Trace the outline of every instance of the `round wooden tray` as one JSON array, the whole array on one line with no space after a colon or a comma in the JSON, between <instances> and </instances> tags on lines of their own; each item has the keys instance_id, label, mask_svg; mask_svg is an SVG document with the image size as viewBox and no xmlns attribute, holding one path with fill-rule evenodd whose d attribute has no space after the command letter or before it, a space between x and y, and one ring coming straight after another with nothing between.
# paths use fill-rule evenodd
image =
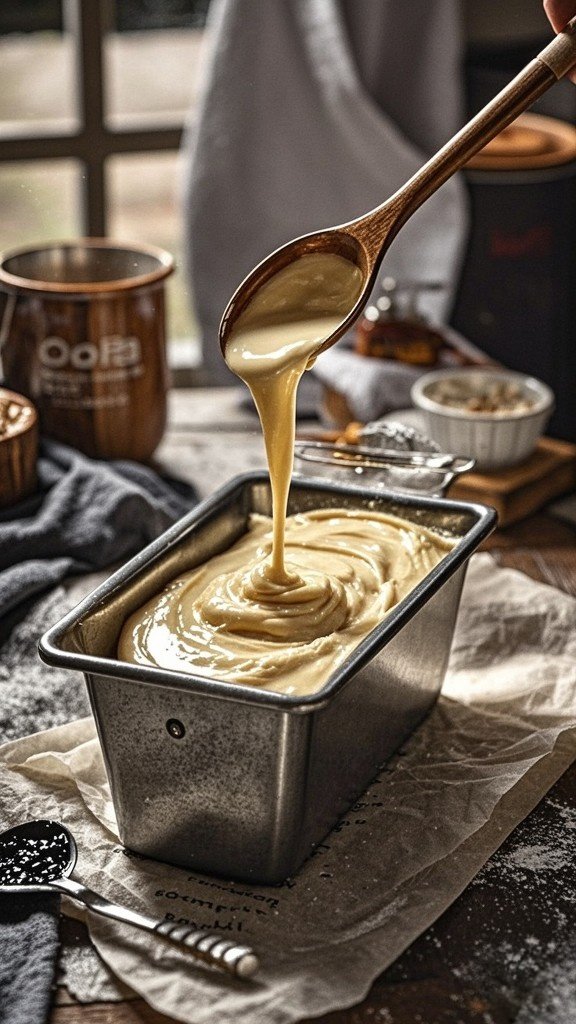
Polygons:
<instances>
[{"instance_id":1,"label":"round wooden tray","mask_svg":"<svg viewBox=\"0 0 576 1024\"><path fill-rule=\"evenodd\" d=\"M565 164L576 160L576 127L564 121L542 115L526 114L521 115L469 160L466 167L473 170L510 171L541 169Z\"/></svg>"},{"instance_id":2,"label":"round wooden tray","mask_svg":"<svg viewBox=\"0 0 576 1024\"><path fill-rule=\"evenodd\" d=\"M38 443L38 418L35 408L26 397L4 388L0 388L0 507L6 507L14 504L34 491L36 484L37 453Z\"/></svg>"}]
</instances>

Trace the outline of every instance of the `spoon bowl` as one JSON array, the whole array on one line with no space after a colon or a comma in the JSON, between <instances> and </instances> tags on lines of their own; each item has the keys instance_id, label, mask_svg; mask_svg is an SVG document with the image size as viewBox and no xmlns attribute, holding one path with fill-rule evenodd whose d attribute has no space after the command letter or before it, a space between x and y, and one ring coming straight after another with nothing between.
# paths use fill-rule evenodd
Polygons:
<instances>
[{"instance_id":1,"label":"spoon bowl","mask_svg":"<svg viewBox=\"0 0 576 1024\"><path fill-rule=\"evenodd\" d=\"M340 257L359 269L362 276L362 291L336 329L318 351L322 351L341 337L360 313L367 299L366 291L372 287L377 267L363 241L353 233L351 224L307 234L291 241L276 250L255 267L238 288L228 303L221 322L219 337L221 349L224 356L230 336L237 322L258 292L284 269L305 257L314 254L328 254Z\"/></svg>"},{"instance_id":2,"label":"spoon bowl","mask_svg":"<svg viewBox=\"0 0 576 1024\"><path fill-rule=\"evenodd\" d=\"M65 826L55 820L33 820L18 825L0 834L0 892L52 892L56 890L86 905L89 910L122 923L134 925L183 947L197 959L239 978L250 978L259 968L258 958L249 947L238 945L216 934L200 931L162 919L158 920L110 901L70 877L76 863L77 849L73 836Z\"/></svg>"},{"instance_id":3,"label":"spoon bowl","mask_svg":"<svg viewBox=\"0 0 576 1024\"><path fill-rule=\"evenodd\" d=\"M53 889L52 883L71 874L76 863L77 849L74 839L68 830L57 822L48 820L34 820L14 827L0 834L0 893L17 889L21 892L34 892L49 891Z\"/></svg>"},{"instance_id":4,"label":"spoon bowl","mask_svg":"<svg viewBox=\"0 0 576 1024\"><path fill-rule=\"evenodd\" d=\"M285 244L257 265L238 287L227 306L220 325L219 340L224 358L229 341L240 318L264 286L291 264L307 255L323 253L341 256L358 268L361 274L361 289L335 329L318 344L316 355L333 345L355 321L370 295L382 259L399 230L420 205L469 160L480 149L576 64L576 16L505 88L427 162L412 178L384 203L357 219L341 225L305 235ZM281 322L282 310L279 306L276 324Z\"/></svg>"}]
</instances>

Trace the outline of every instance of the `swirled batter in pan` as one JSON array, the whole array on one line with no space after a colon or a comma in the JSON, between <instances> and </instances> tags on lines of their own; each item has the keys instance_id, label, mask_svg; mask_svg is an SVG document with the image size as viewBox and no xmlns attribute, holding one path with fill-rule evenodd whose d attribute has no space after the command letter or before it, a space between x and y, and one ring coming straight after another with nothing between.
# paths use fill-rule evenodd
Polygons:
<instances>
[{"instance_id":1,"label":"swirled batter in pan","mask_svg":"<svg viewBox=\"0 0 576 1024\"><path fill-rule=\"evenodd\" d=\"M120 659L293 694L306 694L319 689L355 646L381 621L386 612L421 580L453 544L407 522L377 513L339 509L315 511L285 519L293 459L296 389L303 372L311 365L323 342L336 331L356 302L363 281L357 266L336 253L304 254L261 287L239 317L226 348L226 362L250 387L262 424L271 479L273 520L253 516L248 534L228 551L178 579L129 618L122 631L118 651Z\"/></svg>"},{"instance_id":2,"label":"swirled batter in pan","mask_svg":"<svg viewBox=\"0 0 576 1024\"><path fill-rule=\"evenodd\" d=\"M409 522L375 512L331 508L288 517L285 536L285 569L287 581L279 583L270 578L269 561L272 544L271 519L253 515L248 533L225 552L179 578L132 615L123 628L119 646L120 659L295 694L305 694L318 690L359 641L381 622L383 616L429 572L453 544Z\"/></svg>"}]
</instances>

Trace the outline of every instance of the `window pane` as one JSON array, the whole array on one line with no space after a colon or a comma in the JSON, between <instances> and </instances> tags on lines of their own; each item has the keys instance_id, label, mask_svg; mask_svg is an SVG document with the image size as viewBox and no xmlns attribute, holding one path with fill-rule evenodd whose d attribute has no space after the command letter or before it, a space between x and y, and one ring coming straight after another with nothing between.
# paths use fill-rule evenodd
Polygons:
<instances>
[{"instance_id":1,"label":"window pane","mask_svg":"<svg viewBox=\"0 0 576 1024\"><path fill-rule=\"evenodd\" d=\"M117 27L119 31L161 28L202 28L205 24L209 6L209 0L117 0L116 7L116 17Z\"/></svg>"},{"instance_id":2,"label":"window pane","mask_svg":"<svg viewBox=\"0 0 576 1024\"><path fill-rule=\"evenodd\" d=\"M38 134L71 132L78 126L74 96L74 50L71 35L57 31L29 31L0 35L0 66L2 70L2 88L0 92L0 133L5 134ZM34 28L35 20L31 15L28 20L28 25Z\"/></svg>"},{"instance_id":3,"label":"window pane","mask_svg":"<svg viewBox=\"0 0 576 1024\"><path fill-rule=\"evenodd\" d=\"M32 30L37 31L55 30L60 31L62 27L62 7L61 0L26 0L26 3L14 4L0 4L0 34L6 34L12 32L24 33Z\"/></svg>"},{"instance_id":4,"label":"window pane","mask_svg":"<svg viewBox=\"0 0 576 1024\"><path fill-rule=\"evenodd\" d=\"M107 106L106 120L114 129L159 125L179 125L195 103L198 89L200 58L203 31L194 29L163 30L111 33L105 40L105 66L107 78L106 102Z\"/></svg>"},{"instance_id":5,"label":"window pane","mask_svg":"<svg viewBox=\"0 0 576 1024\"><path fill-rule=\"evenodd\" d=\"M0 206L2 214L1 247L5 250L42 241L63 239L77 236L80 230L80 222L77 197L79 193L80 166L74 160L47 160L40 162L15 162L0 164Z\"/></svg>"},{"instance_id":6,"label":"window pane","mask_svg":"<svg viewBox=\"0 0 576 1024\"><path fill-rule=\"evenodd\" d=\"M190 308L182 265L182 216L178 199L178 154L172 153L110 157L107 166L107 175L109 194L109 232L112 237L128 242L143 242L160 246L171 252L176 257L176 271L168 281L169 324L168 335L173 340L188 338L197 334Z\"/></svg>"}]
</instances>

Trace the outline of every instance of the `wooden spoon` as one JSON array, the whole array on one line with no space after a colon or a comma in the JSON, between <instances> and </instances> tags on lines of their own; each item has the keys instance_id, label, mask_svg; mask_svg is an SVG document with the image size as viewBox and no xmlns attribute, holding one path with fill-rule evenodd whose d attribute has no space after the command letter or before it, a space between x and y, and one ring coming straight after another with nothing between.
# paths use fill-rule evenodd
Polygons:
<instances>
[{"instance_id":1,"label":"wooden spoon","mask_svg":"<svg viewBox=\"0 0 576 1024\"><path fill-rule=\"evenodd\" d=\"M357 219L339 226L311 233L289 242L271 254L248 275L236 290L225 311L220 325L219 338L223 355L237 319L260 288L286 266L306 255L314 253L334 253L351 261L362 272L362 287L359 297L337 328L319 346L318 353L333 345L354 322L371 293L382 258L401 227L429 196L433 193L480 149L576 64L576 16L508 85L426 163L403 187L377 208Z\"/></svg>"}]
</instances>

